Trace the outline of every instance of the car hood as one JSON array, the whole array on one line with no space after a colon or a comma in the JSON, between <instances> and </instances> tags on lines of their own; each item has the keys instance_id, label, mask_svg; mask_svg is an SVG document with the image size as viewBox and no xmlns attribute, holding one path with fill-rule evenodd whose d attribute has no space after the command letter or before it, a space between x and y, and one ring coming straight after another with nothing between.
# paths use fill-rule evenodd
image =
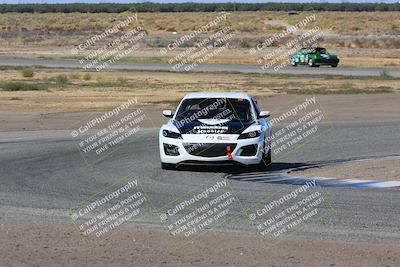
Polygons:
<instances>
[{"instance_id":1,"label":"car hood","mask_svg":"<svg viewBox=\"0 0 400 267\"><path fill-rule=\"evenodd\" d=\"M240 134L251 125L255 122L232 121L222 120L218 121L214 120L197 120L189 122L183 123L184 122L174 120L172 123L179 131L182 134Z\"/></svg>"}]
</instances>

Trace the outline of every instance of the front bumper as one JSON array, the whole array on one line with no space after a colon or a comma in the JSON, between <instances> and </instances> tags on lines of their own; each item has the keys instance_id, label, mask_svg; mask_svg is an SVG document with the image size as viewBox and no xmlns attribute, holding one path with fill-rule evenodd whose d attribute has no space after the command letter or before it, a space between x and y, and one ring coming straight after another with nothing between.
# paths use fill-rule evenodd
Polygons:
<instances>
[{"instance_id":1,"label":"front bumper","mask_svg":"<svg viewBox=\"0 0 400 267\"><path fill-rule=\"evenodd\" d=\"M239 135L223 135L220 140L217 139L217 135L213 136L195 135L182 135L182 139L167 138L160 134L159 141L159 146L161 162L173 164L185 164L190 163L203 165L208 163L212 165L218 164L220 162L224 162L224 164L234 163L239 163L245 165L259 164L262 159L264 144L264 135L255 138L243 139L237 139ZM176 147L180 155L173 156L165 154L164 144ZM255 153L250 156L244 156L243 149L247 146L253 146L255 149ZM228 145L231 149L231 160L228 156L226 149Z\"/></svg>"}]
</instances>

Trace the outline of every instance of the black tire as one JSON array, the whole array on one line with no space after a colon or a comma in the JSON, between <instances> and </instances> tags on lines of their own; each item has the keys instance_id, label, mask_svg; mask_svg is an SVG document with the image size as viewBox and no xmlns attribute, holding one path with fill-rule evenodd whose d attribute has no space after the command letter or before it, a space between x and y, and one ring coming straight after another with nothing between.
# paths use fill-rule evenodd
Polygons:
<instances>
[{"instance_id":1,"label":"black tire","mask_svg":"<svg viewBox=\"0 0 400 267\"><path fill-rule=\"evenodd\" d=\"M312 59L309 59L307 63L309 67L319 67L320 65L315 64Z\"/></svg>"},{"instance_id":2,"label":"black tire","mask_svg":"<svg viewBox=\"0 0 400 267\"><path fill-rule=\"evenodd\" d=\"M336 68L338 66L337 62L336 64L332 64L331 67Z\"/></svg>"},{"instance_id":3,"label":"black tire","mask_svg":"<svg viewBox=\"0 0 400 267\"><path fill-rule=\"evenodd\" d=\"M272 161L272 149L270 148L266 156L264 153L263 157L263 161L266 165L270 165Z\"/></svg>"},{"instance_id":4,"label":"black tire","mask_svg":"<svg viewBox=\"0 0 400 267\"><path fill-rule=\"evenodd\" d=\"M261 161L259 164L260 169L263 170L267 169L272 162L272 150L270 147L267 154L263 153ZM265 151L265 148L262 150Z\"/></svg>"},{"instance_id":5,"label":"black tire","mask_svg":"<svg viewBox=\"0 0 400 267\"><path fill-rule=\"evenodd\" d=\"M161 169L168 170L176 170L176 166L175 164L165 163L161 163Z\"/></svg>"},{"instance_id":6,"label":"black tire","mask_svg":"<svg viewBox=\"0 0 400 267\"><path fill-rule=\"evenodd\" d=\"M291 66L296 67L297 66L297 62L293 59L291 57L290 62Z\"/></svg>"}]
</instances>

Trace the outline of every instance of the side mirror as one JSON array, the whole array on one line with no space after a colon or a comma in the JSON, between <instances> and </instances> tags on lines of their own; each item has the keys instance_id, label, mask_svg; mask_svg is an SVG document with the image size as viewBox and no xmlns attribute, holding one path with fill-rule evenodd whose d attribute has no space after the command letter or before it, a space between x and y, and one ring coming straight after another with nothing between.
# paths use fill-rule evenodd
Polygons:
<instances>
[{"instance_id":1,"label":"side mirror","mask_svg":"<svg viewBox=\"0 0 400 267\"><path fill-rule=\"evenodd\" d=\"M271 115L270 111L262 111L259 113L259 117L262 118L266 118L270 116Z\"/></svg>"},{"instance_id":2,"label":"side mirror","mask_svg":"<svg viewBox=\"0 0 400 267\"><path fill-rule=\"evenodd\" d=\"M174 114L173 111L169 110L163 110L163 116L170 118L172 118Z\"/></svg>"}]
</instances>

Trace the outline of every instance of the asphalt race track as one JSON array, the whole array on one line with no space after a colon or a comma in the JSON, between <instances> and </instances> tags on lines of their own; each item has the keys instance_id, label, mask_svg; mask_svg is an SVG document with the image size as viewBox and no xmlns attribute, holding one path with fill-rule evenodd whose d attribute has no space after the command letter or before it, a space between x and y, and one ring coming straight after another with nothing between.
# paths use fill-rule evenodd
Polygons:
<instances>
[{"instance_id":1,"label":"asphalt race track","mask_svg":"<svg viewBox=\"0 0 400 267\"><path fill-rule=\"evenodd\" d=\"M6 218L26 218L50 222L67 220L70 208L75 206L84 199L96 194L121 177L132 175L139 180L152 203L156 208L186 193L196 186L200 186L210 179L221 179L227 175L216 170L200 171L185 170L177 171L165 171L160 168L158 153L158 129L147 129L132 142L93 165L86 165L67 131L56 131L0 132L0 139L0 215ZM399 187L386 189L368 188L334 188L318 187L327 200L321 208L325 215L321 218L310 221L306 227L290 235L314 239L369 242L374 243L399 243L400 200ZM400 120L389 122L356 122L334 123L332 129L272 164L270 171L283 173L292 167L384 156L398 155L400 150ZM266 183L256 180L229 179L230 186L245 208L249 209L262 198L283 190L290 191L299 186L282 183ZM223 231L253 232L245 216L238 216L233 222L218 229ZM146 216L137 223L141 226L159 228L161 224L157 212L148 210ZM322 123L321 128L328 128L328 124Z\"/></svg>"},{"instance_id":2,"label":"asphalt race track","mask_svg":"<svg viewBox=\"0 0 400 267\"><path fill-rule=\"evenodd\" d=\"M220 64L202 64L192 70L195 72L227 72L250 73L288 74L299 75L309 74L318 75L335 75L358 76L380 76L384 69L388 75L395 77L400 77L400 69L374 68L340 68L342 67L334 68L329 67L311 68L304 66L283 68L276 71L273 69L263 69L259 66L254 65ZM0 65L11 66L27 66L34 65L52 68L83 68L77 61L67 60L53 60L31 59L0 59ZM118 63L110 65L110 69L123 70L157 71L172 71L170 64L154 63Z\"/></svg>"}]
</instances>

